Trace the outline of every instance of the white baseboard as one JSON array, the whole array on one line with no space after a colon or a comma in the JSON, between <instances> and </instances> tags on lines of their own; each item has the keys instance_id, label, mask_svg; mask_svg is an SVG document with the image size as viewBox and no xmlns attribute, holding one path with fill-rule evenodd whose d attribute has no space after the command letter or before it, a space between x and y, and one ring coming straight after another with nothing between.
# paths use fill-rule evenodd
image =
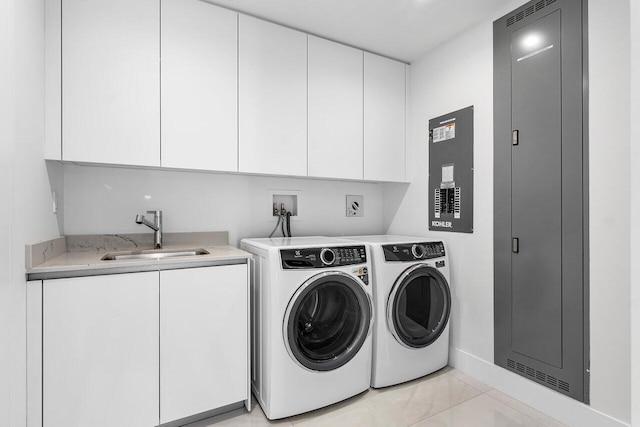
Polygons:
<instances>
[{"instance_id":1,"label":"white baseboard","mask_svg":"<svg viewBox=\"0 0 640 427\"><path fill-rule=\"evenodd\" d=\"M629 424L609 416L573 399L548 389L534 382L461 350L451 347L449 357L449 364L455 368L520 401L570 426L583 427L628 427Z\"/></svg>"}]
</instances>

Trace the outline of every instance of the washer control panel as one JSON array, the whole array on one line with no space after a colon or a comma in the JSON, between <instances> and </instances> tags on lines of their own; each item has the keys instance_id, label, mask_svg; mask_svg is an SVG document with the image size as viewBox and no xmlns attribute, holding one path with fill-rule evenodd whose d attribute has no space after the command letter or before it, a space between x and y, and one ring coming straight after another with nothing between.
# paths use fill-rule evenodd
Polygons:
<instances>
[{"instance_id":1,"label":"washer control panel","mask_svg":"<svg viewBox=\"0 0 640 427\"><path fill-rule=\"evenodd\" d=\"M298 269L321 268L344 266L367 263L366 250L364 245L357 245L355 246L348 246L315 248L285 249L280 250L281 263L283 269Z\"/></svg>"},{"instance_id":2,"label":"washer control panel","mask_svg":"<svg viewBox=\"0 0 640 427\"><path fill-rule=\"evenodd\" d=\"M382 245L385 261L392 262L402 262L438 258L445 256L445 251L443 242L419 242L415 243L410 243Z\"/></svg>"}]
</instances>

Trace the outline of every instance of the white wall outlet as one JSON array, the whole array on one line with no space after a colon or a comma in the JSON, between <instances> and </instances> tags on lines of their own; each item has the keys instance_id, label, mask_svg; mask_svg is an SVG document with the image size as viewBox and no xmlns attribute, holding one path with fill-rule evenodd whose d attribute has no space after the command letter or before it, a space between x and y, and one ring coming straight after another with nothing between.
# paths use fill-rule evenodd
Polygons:
<instances>
[{"instance_id":1,"label":"white wall outlet","mask_svg":"<svg viewBox=\"0 0 640 427\"><path fill-rule=\"evenodd\" d=\"M301 212L301 198L302 192L297 190L268 190L268 214L269 218L268 220L272 222L277 221L279 211L283 208L288 212L291 212L291 221L299 221L302 219Z\"/></svg>"},{"instance_id":2,"label":"white wall outlet","mask_svg":"<svg viewBox=\"0 0 640 427\"><path fill-rule=\"evenodd\" d=\"M58 197L56 191L52 192L52 212L55 214L59 213L58 212Z\"/></svg>"},{"instance_id":3,"label":"white wall outlet","mask_svg":"<svg viewBox=\"0 0 640 427\"><path fill-rule=\"evenodd\" d=\"M346 195L346 217L364 217L364 196L360 195Z\"/></svg>"}]
</instances>

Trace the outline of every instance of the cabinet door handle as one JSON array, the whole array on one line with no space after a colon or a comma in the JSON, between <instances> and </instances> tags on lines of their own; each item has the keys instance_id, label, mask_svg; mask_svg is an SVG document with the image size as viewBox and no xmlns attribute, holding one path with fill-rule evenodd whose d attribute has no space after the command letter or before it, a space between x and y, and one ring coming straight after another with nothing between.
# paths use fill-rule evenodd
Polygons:
<instances>
[{"instance_id":1,"label":"cabinet door handle","mask_svg":"<svg viewBox=\"0 0 640 427\"><path fill-rule=\"evenodd\" d=\"M519 130L513 130L512 133L512 145L519 145Z\"/></svg>"},{"instance_id":2,"label":"cabinet door handle","mask_svg":"<svg viewBox=\"0 0 640 427\"><path fill-rule=\"evenodd\" d=\"M516 237L512 238L512 252L515 253L519 253L519 238L514 238Z\"/></svg>"}]
</instances>

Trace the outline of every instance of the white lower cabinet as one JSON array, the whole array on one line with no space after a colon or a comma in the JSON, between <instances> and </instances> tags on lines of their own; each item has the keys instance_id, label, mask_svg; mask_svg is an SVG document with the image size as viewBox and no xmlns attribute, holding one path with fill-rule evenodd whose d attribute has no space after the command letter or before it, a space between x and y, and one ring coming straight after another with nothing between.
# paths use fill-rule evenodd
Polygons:
<instances>
[{"instance_id":1,"label":"white lower cabinet","mask_svg":"<svg viewBox=\"0 0 640 427\"><path fill-rule=\"evenodd\" d=\"M29 426L58 427L82 426L101 427L141 427L154 426L208 412L249 399L248 320L248 273L246 264L48 280L28 283L28 361L30 369L29 415L38 417L30 421ZM41 380L35 377L42 366Z\"/></svg>"},{"instance_id":2,"label":"white lower cabinet","mask_svg":"<svg viewBox=\"0 0 640 427\"><path fill-rule=\"evenodd\" d=\"M160 422L165 423L212 410L247 399L248 393L248 321L247 264L192 269L161 271L160 276Z\"/></svg>"},{"instance_id":3,"label":"white lower cabinet","mask_svg":"<svg viewBox=\"0 0 640 427\"><path fill-rule=\"evenodd\" d=\"M100 426L136 427L157 425L159 408L158 396L159 382L158 376L159 314L158 271L141 273L49 280L43 282L43 427Z\"/></svg>"}]
</instances>

